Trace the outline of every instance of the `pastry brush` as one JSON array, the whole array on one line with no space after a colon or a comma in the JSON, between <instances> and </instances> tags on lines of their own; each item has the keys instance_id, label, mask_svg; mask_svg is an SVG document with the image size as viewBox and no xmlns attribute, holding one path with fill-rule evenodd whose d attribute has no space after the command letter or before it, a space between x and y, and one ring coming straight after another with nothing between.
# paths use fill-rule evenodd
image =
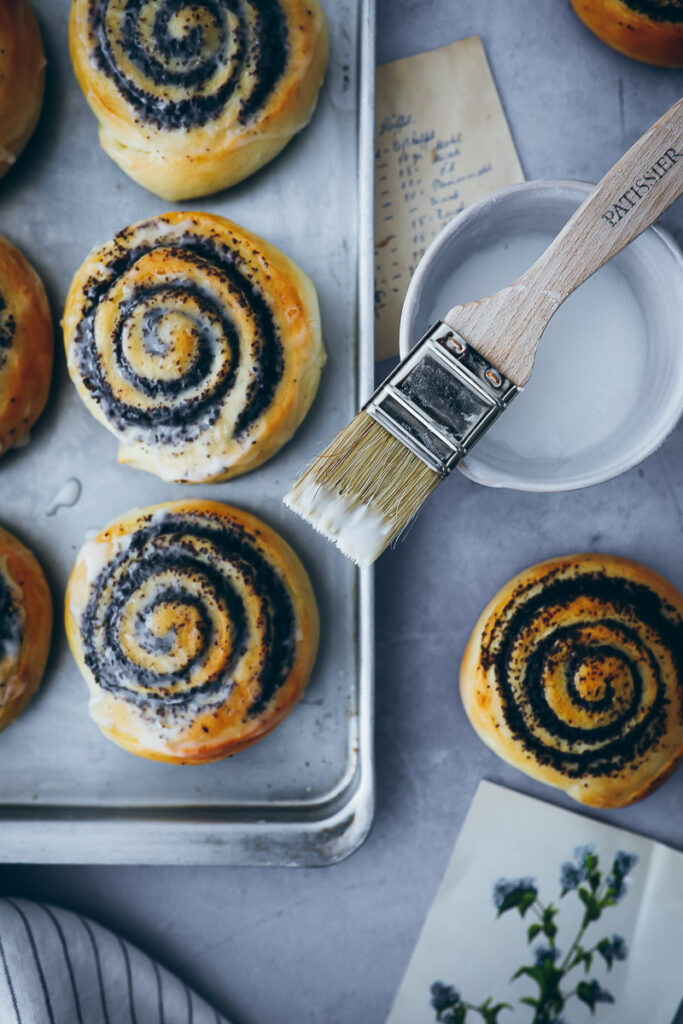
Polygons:
<instances>
[{"instance_id":1,"label":"pastry brush","mask_svg":"<svg viewBox=\"0 0 683 1024\"><path fill-rule=\"evenodd\" d=\"M286 494L284 502L360 565L370 565L403 530L433 490L506 409L531 376L536 349L547 324L562 302L584 281L646 229L683 193L683 103L682 99L645 133L604 177L533 266L514 283L487 298L454 307L432 327L375 392L358 415L315 460Z\"/></svg>"}]
</instances>

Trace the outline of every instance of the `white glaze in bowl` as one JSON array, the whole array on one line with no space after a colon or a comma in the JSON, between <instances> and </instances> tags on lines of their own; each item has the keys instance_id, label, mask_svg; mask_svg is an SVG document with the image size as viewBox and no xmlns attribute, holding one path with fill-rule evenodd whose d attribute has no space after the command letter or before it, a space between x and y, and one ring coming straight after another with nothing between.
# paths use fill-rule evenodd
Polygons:
<instances>
[{"instance_id":1,"label":"white glaze in bowl","mask_svg":"<svg viewBox=\"0 0 683 1024\"><path fill-rule=\"evenodd\" d=\"M642 377L623 410L620 428L593 446L570 455L533 457L498 441L505 424L505 413L493 432L481 440L459 467L469 478L486 485L534 491L562 491L599 483L632 468L661 444L683 414L683 255L670 234L653 226L615 258L611 266L623 277L642 315L645 331ZM401 318L400 345L402 358L432 323L462 298L456 293L443 309L439 307L446 283L472 253L520 235L556 234L594 186L578 181L540 181L511 186L471 205L444 228L424 255L409 286Z\"/></svg>"}]
</instances>

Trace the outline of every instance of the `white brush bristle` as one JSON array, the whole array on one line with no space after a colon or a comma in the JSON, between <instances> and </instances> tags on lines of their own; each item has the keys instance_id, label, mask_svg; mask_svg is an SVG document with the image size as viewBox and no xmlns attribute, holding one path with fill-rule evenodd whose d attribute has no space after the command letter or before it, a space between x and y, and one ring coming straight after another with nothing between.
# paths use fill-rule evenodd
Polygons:
<instances>
[{"instance_id":1,"label":"white brush bristle","mask_svg":"<svg viewBox=\"0 0 683 1024\"><path fill-rule=\"evenodd\" d=\"M284 503L340 548L343 553L362 566L370 565L402 531L442 478L366 413L362 411L332 442L293 486L284 499Z\"/></svg>"}]
</instances>

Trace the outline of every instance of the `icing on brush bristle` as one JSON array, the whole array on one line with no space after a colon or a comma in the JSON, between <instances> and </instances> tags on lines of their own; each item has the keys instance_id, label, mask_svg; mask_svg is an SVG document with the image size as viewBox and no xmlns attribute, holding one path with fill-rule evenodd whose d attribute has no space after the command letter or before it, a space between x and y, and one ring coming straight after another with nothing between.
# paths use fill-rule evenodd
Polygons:
<instances>
[{"instance_id":1,"label":"icing on brush bristle","mask_svg":"<svg viewBox=\"0 0 683 1024\"><path fill-rule=\"evenodd\" d=\"M295 484L284 499L286 504L361 566L370 565L403 531L432 491L504 409L519 390L447 324L440 321L433 325L411 352L383 382L353 421L338 435Z\"/></svg>"},{"instance_id":2,"label":"icing on brush bristle","mask_svg":"<svg viewBox=\"0 0 683 1024\"><path fill-rule=\"evenodd\" d=\"M284 503L335 544L346 555L362 566L370 565L402 531L442 478L365 412L360 412L331 443L294 485L284 499Z\"/></svg>"},{"instance_id":3,"label":"icing on brush bristle","mask_svg":"<svg viewBox=\"0 0 683 1024\"><path fill-rule=\"evenodd\" d=\"M536 349L545 327L564 299L663 213L683 191L683 160L677 159L683 145L683 98L640 138L594 189L542 255L516 282L491 296L451 309L445 321L437 321L383 382L349 426L341 432L290 491L284 502L360 564L369 564L399 535L432 491L498 419L531 376ZM646 167L658 167L657 182L616 218L614 196L622 193Z\"/></svg>"}]
</instances>

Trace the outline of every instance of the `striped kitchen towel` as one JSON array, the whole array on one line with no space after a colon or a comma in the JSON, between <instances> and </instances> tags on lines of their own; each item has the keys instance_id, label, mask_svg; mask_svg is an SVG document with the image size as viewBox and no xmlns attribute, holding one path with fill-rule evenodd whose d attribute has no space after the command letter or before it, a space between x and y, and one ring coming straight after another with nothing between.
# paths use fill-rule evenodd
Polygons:
<instances>
[{"instance_id":1,"label":"striped kitchen towel","mask_svg":"<svg viewBox=\"0 0 683 1024\"><path fill-rule=\"evenodd\" d=\"M178 979L139 950L110 931L79 915L63 909L25 900L0 898L0 1024L229 1024L224 1019Z\"/></svg>"}]
</instances>

